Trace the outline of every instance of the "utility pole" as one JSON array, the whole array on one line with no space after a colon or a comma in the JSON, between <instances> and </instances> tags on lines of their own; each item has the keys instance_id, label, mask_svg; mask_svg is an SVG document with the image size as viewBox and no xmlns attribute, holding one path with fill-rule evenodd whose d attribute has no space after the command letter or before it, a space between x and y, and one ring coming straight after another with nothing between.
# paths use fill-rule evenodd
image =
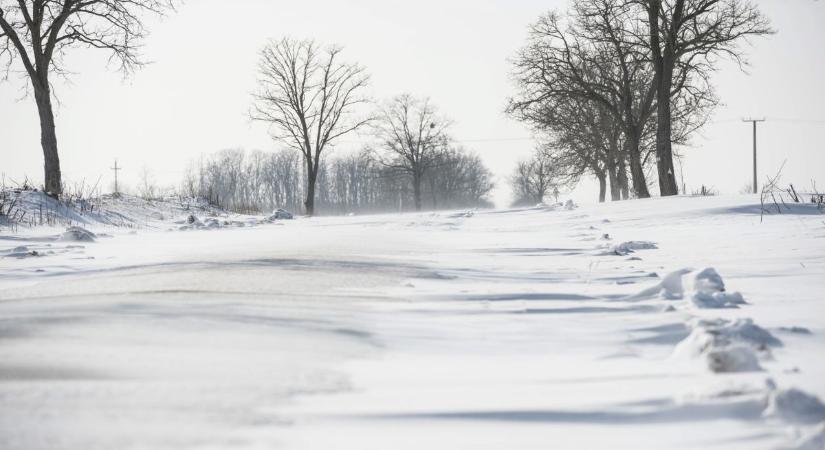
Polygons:
<instances>
[{"instance_id":1,"label":"utility pole","mask_svg":"<svg viewBox=\"0 0 825 450\"><path fill-rule=\"evenodd\" d=\"M110 169L114 171L114 195L116 198L119 194L118 189L118 180L117 175L118 171L122 169L122 167L118 167L117 162L115 158L114 165L114 166Z\"/></svg>"},{"instance_id":2,"label":"utility pole","mask_svg":"<svg viewBox=\"0 0 825 450\"><path fill-rule=\"evenodd\" d=\"M753 182L752 186L754 195L757 193L757 123L766 121L766 118L758 119L751 118L747 118L742 120L745 122L751 122L753 127Z\"/></svg>"}]
</instances>

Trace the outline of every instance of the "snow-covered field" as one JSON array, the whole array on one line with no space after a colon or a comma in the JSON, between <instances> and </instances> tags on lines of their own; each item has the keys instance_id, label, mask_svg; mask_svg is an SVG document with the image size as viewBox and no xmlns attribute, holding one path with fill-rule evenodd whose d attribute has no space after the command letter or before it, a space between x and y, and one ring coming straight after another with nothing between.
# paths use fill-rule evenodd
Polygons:
<instances>
[{"instance_id":1,"label":"snow-covered field","mask_svg":"<svg viewBox=\"0 0 825 450\"><path fill-rule=\"evenodd\" d=\"M825 327L825 217L813 205L794 205L792 212L760 219L758 197L735 196L644 200L585 207L394 215L264 221L249 219L180 231L183 216L158 218L153 227L133 230L107 228L92 242L74 241L60 229L35 228L0 233L0 449L502 449L825 448Z\"/></svg>"}]
</instances>

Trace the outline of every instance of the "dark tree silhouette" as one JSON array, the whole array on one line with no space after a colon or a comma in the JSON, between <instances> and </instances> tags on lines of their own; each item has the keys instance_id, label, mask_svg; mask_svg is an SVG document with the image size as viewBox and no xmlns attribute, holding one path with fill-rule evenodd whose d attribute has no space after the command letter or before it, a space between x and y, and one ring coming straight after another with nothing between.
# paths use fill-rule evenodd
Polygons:
<instances>
[{"instance_id":1,"label":"dark tree silhouette","mask_svg":"<svg viewBox=\"0 0 825 450\"><path fill-rule=\"evenodd\" d=\"M655 74L654 84L657 94L657 120L656 147L658 176L661 196L676 195L678 191L673 163L673 129L672 97L675 90L691 89L691 81L705 79L713 71L717 58L724 56L730 57L742 65L746 63L739 44L749 38L773 33L768 21L754 5L746 0L629 0L630 3L641 5L646 14L648 32L647 41Z\"/></svg>"},{"instance_id":2,"label":"dark tree silhouette","mask_svg":"<svg viewBox=\"0 0 825 450\"><path fill-rule=\"evenodd\" d=\"M307 173L306 199L304 203L306 214L313 215L315 211L315 191L322 155L339 137L355 131L370 122L370 117L355 118L359 106L368 102L363 92L369 80L364 68L359 65L339 61L342 48L334 46L322 49L312 40L299 41L286 38L271 42L262 50L259 68L259 89L254 95L254 104L250 114L252 119L268 123L273 137L302 153Z\"/></svg>"},{"instance_id":3,"label":"dark tree silhouette","mask_svg":"<svg viewBox=\"0 0 825 450\"><path fill-rule=\"evenodd\" d=\"M640 9L635 2L626 0L575 0L568 16L562 17L554 13L543 16L531 26L527 45L519 52L514 60L517 95L510 101L507 111L518 119L529 123L541 130L570 135L572 129L580 133L590 130L595 136L594 142L601 142L600 136L610 136L611 146L619 145L605 161L612 196L626 191L625 163L629 166L635 197L649 197L646 163L651 160L648 145L651 133L656 131L657 91L656 76L646 44L639 38L647 33ZM680 64L675 71L680 82L673 87L667 100L671 108L670 123L670 142L686 143L690 134L705 123L717 101L705 71L695 71L695 66ZM599 108L599 126L570 126L575 121L576 108ZM605 123L612 123L618 130L604 130ZM594 173L603 182L599 172ZM612 117L603 117L605 112Z\"/></svg>"},{"instance_id":4,"label":"dark tree silhouette","mask_svg":"<svg viewBox=\"0 0 825 450\"><path fill-rule=\"evenodd\" d=\"M62 193L62 182L55 120L53 110L50 74L67 74L63 64L63 57L68 50L74 47L85 47L101 49L110 52L110 59L119 63L121 70L128 73L142 64L138 52L141 40L148 34L140 17L145 11L160 14L173 7L173 0L0 0L0 67L5 67L7 77L15 61L19 60L31 85L39 115L41 130L41 144L44 155L44 189L50 195L57 197Z\"/></svg>"}]
</instances>

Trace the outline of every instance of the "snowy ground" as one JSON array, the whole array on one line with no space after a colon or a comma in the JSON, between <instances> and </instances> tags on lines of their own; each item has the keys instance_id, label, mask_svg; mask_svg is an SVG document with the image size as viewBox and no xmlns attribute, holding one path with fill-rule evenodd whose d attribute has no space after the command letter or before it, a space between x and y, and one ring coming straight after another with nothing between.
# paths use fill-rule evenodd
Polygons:
<instances>
[{"instance_id":1,"label":"snowy ground","mask_svg":"<svg viewBox=\"0 0 825 450\"><path fill-rule=\"evenodd\" d=\"M466 449L667 448L726 449L825 448L825 391L825 216L808 204L761 221L756 197L736 197L651 199L567 210L541 209L303 219L265 223L247 218L243 224L179 231L181 216L139 231L108 229L92 243L59 240L62 229L20 229L16 234L0 233L0 449Z\"/></svg>"}]
</instances>

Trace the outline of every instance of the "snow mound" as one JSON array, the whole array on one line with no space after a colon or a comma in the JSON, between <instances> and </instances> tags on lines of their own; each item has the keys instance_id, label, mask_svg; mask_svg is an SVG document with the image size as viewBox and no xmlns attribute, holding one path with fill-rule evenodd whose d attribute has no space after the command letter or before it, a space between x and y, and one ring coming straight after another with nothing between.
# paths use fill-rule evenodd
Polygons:
<instances>
[{"instance_id":1,"label":"snow mound","mask_svg":"<svg viewBox=\"0 0 825 450\"><path fill-rule=\"evenodd\" d=\"M760 355L770 358L770 348L782 346L782 342L766 330L758 326L750 319L724 320L695 320L690 324L692 328L691 334L677 345L673 355L691 358L698 358L705 357L709 370L719 373L732 372L755 371L761 370L758 359Z\"/></svg>"},{"instance_id":2,"label":"snow mound","mask_svg":"<svg viewBox=\"0 0 825 450\"><path fill-rule=\"evenodd\" d=\"M446 218L469 218L474 216L474 210L469 210L471 211L467 211L459 212L447 215Z\"/></svg>"},{"instance_id":3,"label":"snow mound","mask_svg":"<svg viewBox=\"0 0 825 450\"><path fill-rule=\"evenodd\" d=\"M66 231L61 234L59 238L60 241L85 242L95 242L97 237L95 234L81 227L77 226L67 227Z\"/></svg>"},{"instance_id":4,"label":"snow mound","mask_svg":"<svg viewBox=\"0 0 825 450\"><path fill-rule=\"evenodd\" d=\"M691 335L681 342L692 342L699 345L691 346L691 355L697 355L712 347L719 347L737 344L745 344L759 351L766 351L771 347L782 347L782 342L768 331L757 325L749 318L732 320L719 319L711 320L695 319L689 325L692 329Z\"/></svg>"},{"instance_id":5,"label":"snow mound","mask_svg":"<svg viewBox=\"0 0 825 450\"><path fill-rule=\"evenodd\" d=\"M691 301L693 305L699 308L735 308L742 304L746 303L742 295L738 292L727 292L722 278L714 268L705 268L697 273L693 279Z\"/></svg>"},{"instance_id":6,"label":"snow mound","mask_svg":"<svg viewBox=\"0 0 825 450\"><path fill-rule=\"evenodd\" d=\"M726 291L724 281L715 269L711 268L702 269L684 283L683 277L694 270L685 268L672 272L665 276L659 284L626 298L630 300L636 300L653 298L657 296L664 299L670 300L683 299L687 291L691 304L698 308L706 309L721 308L735 308L746 303L741 293ZM623 250L624 243L614 248L616 254Z\"/></svg>"},{"instance_id":7,"label":"snow mound","mask_svg":"<svg viewBox=\"0 0 825 450\"><path fill-rule=\"evenodd\" d=\"M762 370L756 354L750 347L744 346L734 346L711 350L707 354L707 363L710 370L716 373L747 372L759 371Z\"/></svg>"},{"instance_id":8,"label":"snow mound","mask_svg":"<svg viewBox=\"0 0 825 450\"><path fill-rule=\"evenodd\" d=\"M768 399L768 405L763 414L766 417L774 417L790 423L813 424L825 421L825 405L815 396L795 388L777 389L771 392Z\"/></svg>"},{"instance_id":9,"label":"snow mound","mask_svg":"<svg viewBox=\"0 0 825 450\"><path fill-rule=\"evenodd\" d=\"M821 450L825 449L825 423L822 423L809 432L803 434L799 437L791 448L794 450Z\"/></svg>"},{"instance_id":10,"label":"snow mound","mask_svg":"<svg viewBox=\"0 0 825 450\"><path fill-rule=\"evenodd\" d=\"M690 273L693 269L686 268L668 273L659 283L636 294L626 298L626 300L637 300L648 299L658 297L668 300L676 300L684 298L684 289L682 279L685 274Z\"/></svg>"},{"instance_id":11,"label":"snow mound","mask_svg":"<svg viewBox=\"0 0 825 450\"><path fill-rule=\"evenodd\" d=\"M270 220L290 220L294 219L293 214L283 209L279 208L275 210L269 217Z\"/></svg>"},{"instance_id":12,"label":"snow mound","mask_svg":"<svg viewBox=\"0 0 825 450\"><path fill-rule=\"evenodd\" d=\"M648 241L627 241L610 247L608 251L602 253L602 255L611 255L626 256L638 250L658 249L656 243Z\"/></svg>"}]
</instances>

